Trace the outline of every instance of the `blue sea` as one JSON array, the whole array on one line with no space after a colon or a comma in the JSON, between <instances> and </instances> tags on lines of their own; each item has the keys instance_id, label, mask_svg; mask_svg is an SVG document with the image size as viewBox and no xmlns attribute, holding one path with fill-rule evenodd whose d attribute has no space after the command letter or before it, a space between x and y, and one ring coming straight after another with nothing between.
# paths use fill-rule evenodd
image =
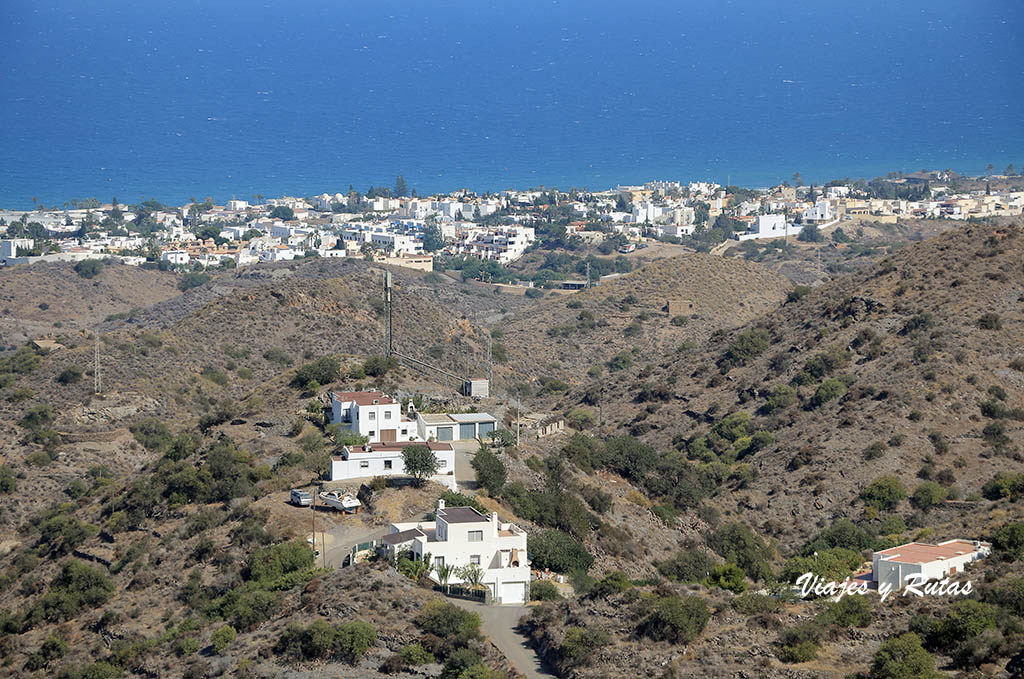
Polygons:
<instances>
[{"instance_id":1,"label":"blue sea","mask_svg":"<svg viewBox=\"0 0 1024 679\"><path fill-rule=\"evenodd\" d=\"M542 186L604 188L651 179L703 179L761 187L800 174L806 182L933 168L972 173L1024 163L1024 4L1019 0L862 0L851 2L735 0L606 2L602 0L397 0L355 3L336 0L3 0L0 42L0 207L31 208L33 196L47 205L88 197L132 203L145 196L179 204L190 197L222 199L343 191L392 184L399 173L422 194L468 187L481 191Z\"/></svg>"}]
</instances>

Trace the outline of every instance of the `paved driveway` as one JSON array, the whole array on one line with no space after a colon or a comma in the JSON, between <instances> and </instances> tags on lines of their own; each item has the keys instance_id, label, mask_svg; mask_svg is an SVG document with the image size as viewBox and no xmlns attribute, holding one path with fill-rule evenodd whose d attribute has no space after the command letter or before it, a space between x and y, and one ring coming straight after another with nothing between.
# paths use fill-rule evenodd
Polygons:
<instances>
[{"instance_id":1,"label":"paved driveway","mask_svg":"<svg viewBox=\"0 0 1024 679\"><path fill-rule=\"evenodd\" d=\"M515 630L520 618L531 609L525 606L490 606L461 599L449 598L452 603L478 614L481 620L481 627L484 634L508 659L518 671L530 679L546 679L558 676L546 668L529 644L527 638Z\"/></svg>"},{"instance_id":2,"label":"paved driveway","mask_svg":"<svg viewBox=\"0 0 1024 679\"><path fill-rule=\"evenodd\" d=\"M474 440L468 441L457 441L452 444L455 451L455 475L460 491L467 492L475 492L478 488L475 472L470 464L480 444Z\"/></svg>"}]
</instances>

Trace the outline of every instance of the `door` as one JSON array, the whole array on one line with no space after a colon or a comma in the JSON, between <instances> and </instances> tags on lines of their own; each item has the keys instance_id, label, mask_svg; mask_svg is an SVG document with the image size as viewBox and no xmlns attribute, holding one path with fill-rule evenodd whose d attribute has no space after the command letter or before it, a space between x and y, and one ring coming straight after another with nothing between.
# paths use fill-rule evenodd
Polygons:
<instances>
[{"instance_id":1,"label":"door","mask_svg":"<svg viewBox=\"0 0 1024 679\"><path fill-rule=\"evenodd\" d=\"M478 432L480 439L485 439L493 432L495 428L495 424L492 422L484 422L479 424Z\"/></svg>"},{"instance_id":2,"label":"door","mask_svg":"<svg viewBox=\"0 0 1024 679\"><path fill-rule=\"evenodd\" d=\"M384 429L380 431L380 442L395 442L397 429Z\"/></svg>"},{"instance_id":3,"label":"door","mask_svg":"<svg viewBox=\"0 0 1024 679\"><path fill-rule=\"evenodd\" d=\"M499 598L501 604L522 604L525 600L525 586L523 582L511 582L509 583L501 583L499 590Z\"/></svg>"},{"instance_id":4,"label":"door","mask_svg":"<svg viewBox=\"0 0 1024 679\"><path fill-rule=\"evenodd\" d=\"M437 441L453 441L453 426L447 426L445 427L437 427Z\"/></svg>"},{"instance_id":5,"label":"door","mask_svg":"<svg viewBox=\"0 0 1024 679\"><path fill-rule=\"evenodd\" d=\"M473 423L464 423L459 425L459 434L460 440L470 440L476 438L476 425Z\"/></svg>"}]
</instances>

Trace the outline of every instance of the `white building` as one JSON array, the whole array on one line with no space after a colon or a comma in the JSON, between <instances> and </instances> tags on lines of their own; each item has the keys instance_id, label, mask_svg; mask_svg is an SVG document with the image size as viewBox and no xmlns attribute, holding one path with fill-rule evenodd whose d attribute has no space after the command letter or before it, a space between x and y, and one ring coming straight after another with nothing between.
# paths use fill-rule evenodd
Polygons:
<instances>
[{"instance_id":1,"label":"white building","mask_svg":"<svg viewBox=\"0 0 1024 679\"><path fill-rule=\"evenodd\" d=\"M406 474L402 449L411 444L407 442L395 442L393 443L373 443L362 446L347 446L342 449L341 455L332 457L329 475L329 481L340 481L359 478L383 476L400 476ZM454 449L450 443L431 442L414 444L428 446L438 462L438 474L431 479L453 490L457 490L454 472L455 468Z\"/></svg>"},{"instance_id":2,"label":"white building","mask_svg":"<svg viewBox=\"0 0 1024 679\"><path fill-rule=\"evenodd\" d=\"M249 206L248 202L241 200L233 199L226 202L226 209L230 211L242 211L246 210Z\"/></svg>"},{"instance_id":3,"label":"white building","mask_svg":"<svg viewBox=\"0 0 1024 679\"><path fill-rule=\"evenodd\" d=\"M737 240L765 239L799 235L803 227L799 225L788 223L784 214L773 213L757 216L750 230L737 236Z\"/></svg>"},{"instance_id":4,"label":"white building","mask_svg":"<svg viewBox=\"0 0 1024 679\"><path fill-rule=\"evenodd\" d=\"M803 211L803 217L804 221L819 222L827 221L833 218L833 213L831 205L829 201L824 199L819 199L813 207L808 208Z\"/></svg>"},{"instance_id":5,"label":"white building","mask_svg":"<svg viewBox=\"0 0 1024 679\"><path fill-rule=\"evenodd\" d=\"M901 590L908 584L908 578L912 578L909 584L922 585L927 581L939 581L946 577L962 573L965 565L990 554L992 546L988 543L963 540L950 540L936 545L914 542L873 553L872 580L880 587L884 585L893 592Z\"/></svg>"},{"instance_id":6,"label":"white building","mask_svg":"<svg viewBox=\"0 0 1024 679\"><path fill-rule=\"evenodd\" d=\"M0 240L0 262L5 262L9 259L18 258L18 249L31 250L34 246L34 239L29 239L20 238L18 239L12 239Z\"/></svg>"},{"instance_id":7,"label":"white building","mask_svg":"<svg viewBox=\"0 0 1024 679\"><path fill-rule=\"evenodd\" d=\"M190 260L189 254L184 250L166 250L161 253L161 260L169 263L174 266L183 266L188 264Z\"/></svg>"},{"instance_id":8,"label":"white building","mask_svg":"<svg viewBox=\"0 0 1024 679\"><path fill-rule=\"evenodd\" d=\"M496 430L497 418L487 413L435 414L416 413L416 433L420 439L430 441L456 441L484 439Z\"/></svg>"},{"instance_id":9,"label":"white building","mask_svg":"<svg viewBox=\"0 0 1024 679\"><path fill-rule=\"evenodd\" d=\"M417 434L417 423L402 416L400 403L381 391L331 393L332 415L332 422L351 432L365 437L371 442L401 442L422 440Z\"/></svg>"},{"instance_id":10,"label":"white building","mask_svg":"<svg viewBox=\"0 0 1024 679\"><path fill-rule=\"evenodd\" d=\"M438 582L436 567L440 565L463 567L473 563L479 565L483 572L482 584L489 590L493 602L504 604L521 604L528 600L530 577L530 566L527 553L527 533L513 523L501 523L496 513L487 516L470 507L446 508L443 500L439 500L435 521L392 524L390 533L383 538L384 546L392 557L405 550L410 550L416 559L430 558L431 578ZM465 581L456 573L448 579L448 584L459 584Z\"/></svg>"}]
</instances>

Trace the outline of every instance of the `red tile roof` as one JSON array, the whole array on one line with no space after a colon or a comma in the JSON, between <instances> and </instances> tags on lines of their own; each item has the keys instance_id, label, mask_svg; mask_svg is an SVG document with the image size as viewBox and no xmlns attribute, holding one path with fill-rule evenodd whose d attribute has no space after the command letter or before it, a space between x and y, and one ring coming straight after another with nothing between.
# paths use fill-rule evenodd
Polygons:
<instances>
[{"instance_id":1,"label":"red tile roof","mask_svg":"<svg viewBox=\"0 0 1024 679\"><path fill-rule=\"evenodd\" d=\"M964 540L954 540L938 545L914 542L877 552L882 555L890 556L890 561L905 563L925 563L935 561L940 559L944 560L976 552L976 548L973 542Z\"/></svg>"},{"instance_id":2,"label":"red tile roof","mask_svg":"<svg viewBox=\"0 0 1024 679\"><path fill-rule=\"evenodd\" d=\"M359 392L347 392L335 393L334 395L337 400L343 402L354 402L359 406L374 405L373 401L377 400L379 405L388 405L396 403L393 399L380 391L363 391Z\"/></svg>"}]
</instances>

